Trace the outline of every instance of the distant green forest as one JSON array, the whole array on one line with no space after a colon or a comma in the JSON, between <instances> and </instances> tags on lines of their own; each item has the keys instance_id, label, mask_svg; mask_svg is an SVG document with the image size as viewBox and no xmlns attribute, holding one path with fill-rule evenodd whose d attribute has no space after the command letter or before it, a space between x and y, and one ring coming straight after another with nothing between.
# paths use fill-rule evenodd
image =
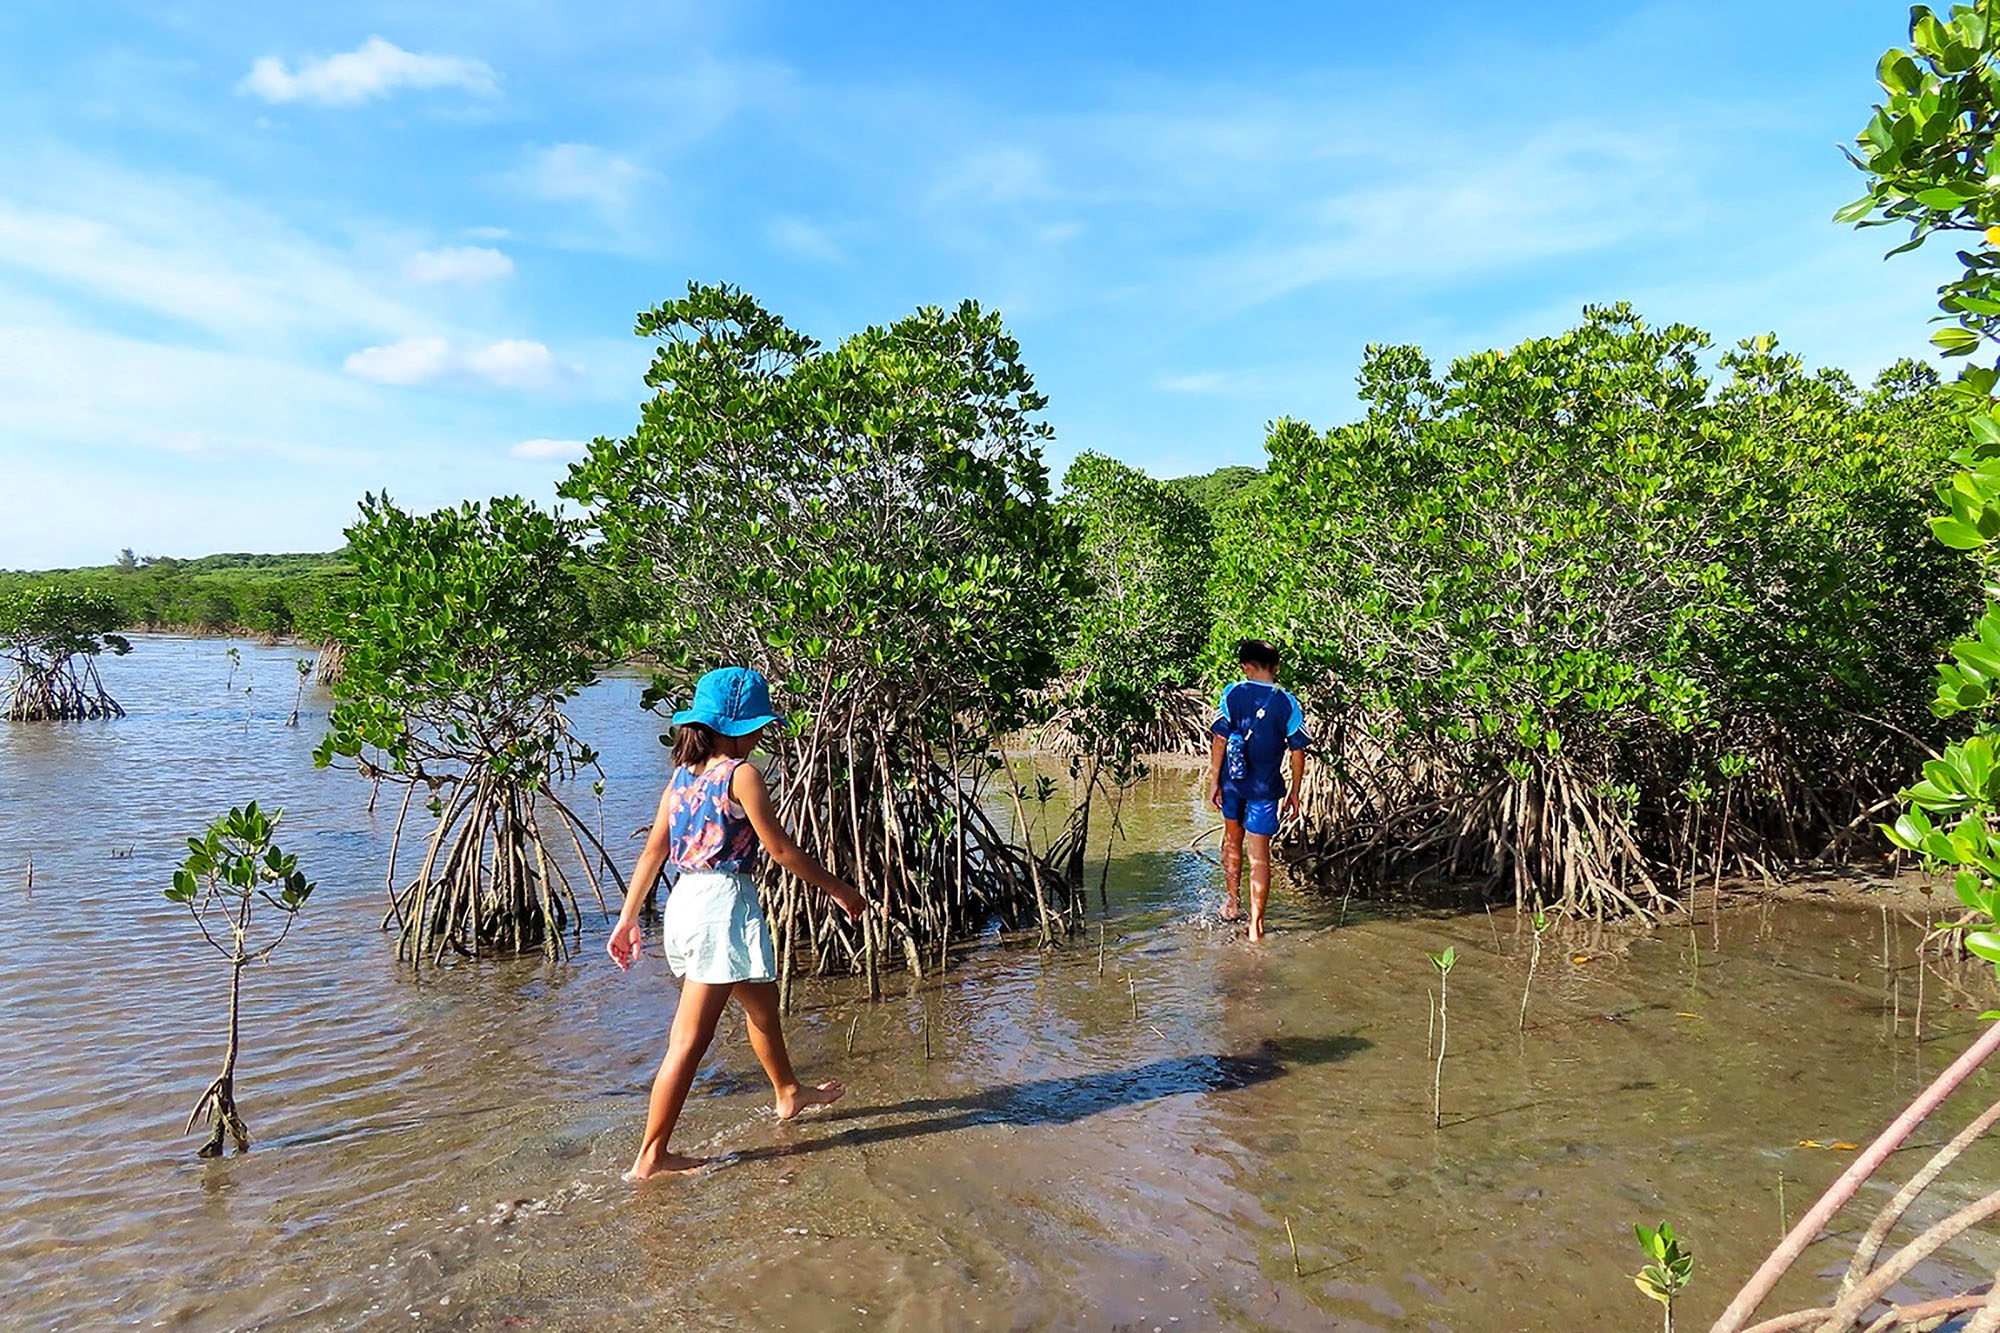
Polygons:
<instances>
[{"instance_id":1,"label":"distant green forest","mask_svg":"<svg viewBox=\"0 0 2000 1333\"><path fill-rule=\"evenodd\" d=\"M294 554L224 553L192 559L138 557L128 550L113 565L40 571L0 571L0 596L25 588L53 584L105 594L120 608L126 629L314 637L325 635L340 587L354 574L342 552Z\"/></svg>"},{"instance_id":2,"label":"distant green forest","mask_svg":"<svg viewBox=\"0 0 2000 1333\"><path fill-rule=\"evenodd\" d=\"M343 549L335 552L278 554L222 553L187 559L163 556L138 556L128 549L113 564L69 569L0 572L0 596L28 587L56 584L103 593L113 599L124 615L124 629L328 638L340 590L354 574ZM1209 473L1169 480L1166 484L1186 495L1214 517L1268 480L1263 468L1231 465ZM597 589L594 600L609 589Z\"/></svg>"},{"instance_id":3,"label":"distant green forest","mask_svg":"<svg viewBox=\"0 0 2000 1333\"><path fill-rule=\"evenodd\" d=\"M1268 481L1269 474L1265 469L1244 465L1222 467L1209 473L1167 480L1164 484L1192 500L1214 519L1223 511L1255 493Z\"/></svg>"}]
</instances>

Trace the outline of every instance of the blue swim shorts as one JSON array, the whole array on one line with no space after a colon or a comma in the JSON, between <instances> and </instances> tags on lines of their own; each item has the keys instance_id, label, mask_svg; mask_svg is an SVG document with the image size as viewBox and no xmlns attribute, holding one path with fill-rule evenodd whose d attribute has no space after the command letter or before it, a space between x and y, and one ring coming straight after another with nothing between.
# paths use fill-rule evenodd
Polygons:
<instances>
[{"instance_id":1,"label":"blue swim shorts","mask_svg":"<svg viewBox=\"0 0 2000 1333\"><path fill-rule=\"evenodd\" d=\"M1224 790L1221 800L1221 811L1225 819L1242 824L1247 833L1260 836L1275 836L1279 826L1279 802L1274 800L1248 800Z\"/></svg>"}]
</instances>

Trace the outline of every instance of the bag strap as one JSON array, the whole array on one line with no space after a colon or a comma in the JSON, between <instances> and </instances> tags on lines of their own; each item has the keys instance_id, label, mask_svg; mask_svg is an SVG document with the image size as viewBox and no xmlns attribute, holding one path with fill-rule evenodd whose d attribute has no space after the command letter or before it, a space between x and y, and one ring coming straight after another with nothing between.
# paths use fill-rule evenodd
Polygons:
<instances>
[{"instance_id":1,"label":"bag strap","mask_svg":"<svg viewBox=\"0 0 2000 1333\"><path fill-rule=\"evenodd\" d=\"M1234 725L1237 734L1247 736L1257 721L1265 715L1273 698L1279 691L1279 687L1274 683L1266 683L1266 692L1253 715Z\"/></svg>"}]
</instances>

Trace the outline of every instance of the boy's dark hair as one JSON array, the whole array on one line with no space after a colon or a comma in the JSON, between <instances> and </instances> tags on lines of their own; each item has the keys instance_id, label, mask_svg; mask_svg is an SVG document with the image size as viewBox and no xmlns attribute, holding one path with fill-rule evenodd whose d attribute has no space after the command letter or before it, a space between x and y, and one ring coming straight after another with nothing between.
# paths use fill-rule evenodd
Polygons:
<instances>
[{"instance_id":1,"label":"boy's dark hair","mask_svg":"<svg viewBox=\"0 0 2000 1333\"><path fill-rule=\"evenodd\" d=\"M1240 641L1237 653L1238 664L1254 665L1275 672L1279 669L1280 662L1279 648L1267 641L1252 638Z\"/></svg>"},{"instance_id":2,"label":"boy's dark hair","mask_svg":"<svg viewBox=\"0 0 2000 1333\"><path fill-rule=\"evenodd\" d=\"M719 752L719 735L705 724L690 722L676 727L671 748L672 761L676 767L692 767L703 763Z\"/></svg>"}]
</instances>

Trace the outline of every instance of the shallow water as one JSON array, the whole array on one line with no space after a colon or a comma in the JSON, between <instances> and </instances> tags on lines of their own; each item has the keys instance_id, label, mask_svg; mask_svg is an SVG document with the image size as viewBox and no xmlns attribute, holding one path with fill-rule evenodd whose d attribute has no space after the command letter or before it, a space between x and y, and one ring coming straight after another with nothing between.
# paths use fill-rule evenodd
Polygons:
<instances>
[{"instance_id":1,"label":"shallow water","mask_svg":"<svg viewBox=\"0 0 2000 1333\"><path fill-rule=\"evenodd\" d=\"M1915 974L1888 985L1879 913L1802 904L1732 914L1695 954L1686 930L1547 943L1524 1036L1515 1029L1528 948L1509 918L1384 915L1279 889L1272 937L1258 950L1213 924L1216 870L1187 844L1207 826L1185 773L1163 770L1139 792L1111 869L1101 974L1095 932L1057 952L996 943L963 952L950 973L871 1005L855 983L807 987L788 1031L801 1073L846 1080L841 1106L781 1126L733 1012L690 1103L676 1147L723 1159L694 1180L622 1185L675 994L655 954L626 976L607 961L594 914L575 961L490 963L411 975L378 931L392 800L366 814L367 784L310 766L324 696L308 691L305 726L289 730L295 652L248 645L232 692L222 643L149 637L105 674L132 716L116 723L0 729L0 993L9 1074L0 1093L0 1316L5 1327L924 1329L1597 1329L1653 1326L1654 1310L1634 1292L1631 1223L1673 1219L1698 1256L1681 1322L1700 1327L1775 1241L1797 1215L1849 1155L1800 1143L1863 1141L1960 1049L1984 1000L1928 980L1922 1041L1914 1036ZM160 894L181 841L223 808L251 797L286 808L282 840L320 884L301 925L270 965L248 974L240 1095L255 1143L250 1155L201 1163L179 1128L220 1056L227 971ZM581 733L607 756L606 825L616 848L648 817L667 762L630 682L610 680L573 710ZM1431 1126L1427 952L1455 943L1442 1131ZM1937 1292L1994 1271L2000 1245L1975 1237L1912 1276L1907 1292ZM1970 1155L1924 1218L2000 1170L1990 1145ZM1984 1079L1942 1117L1954 1127L2000 1090ZM1807 1271L1779 1292L1797 1306L1826 1288ZM1907 963L1915 932L1889 921L1891 958ZM1836 1269L1843 1246L1826 1242L1806 1268Z\"/></svg>"}]
</instances>

